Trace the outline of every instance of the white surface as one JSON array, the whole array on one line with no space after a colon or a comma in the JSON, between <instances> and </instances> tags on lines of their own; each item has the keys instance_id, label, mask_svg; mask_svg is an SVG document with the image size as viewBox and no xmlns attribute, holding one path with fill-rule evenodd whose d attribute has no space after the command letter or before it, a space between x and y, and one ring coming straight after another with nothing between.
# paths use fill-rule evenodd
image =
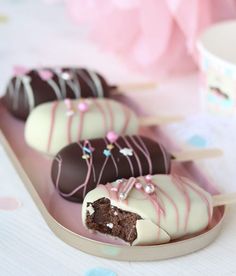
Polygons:
<instances>
[{"instance_id":1,"label":"white surface","mask_svg":"<svg viewBox=\"0 0 236 276\"><path fill-rule=\"evenodd\" d=\"M12 212L0 211L0 276L6 276L11 275L15 276L70 275L83 275L89 269L96 267L102 267L110 269L120 275L179 275L183 276L192 275L236 275L236 229L235 216L236 208L233 207L222 232L218 239L206 249L191 255L175 259L158 262L134 263L124 263L107 260L87 255L68 246L53 235L43 220L14 170L1 146L0 147L0 196L16 196L24 205L19 209ZM91 44L84 40L85 32L80 30L67 20L61 6L45 7L40 1L20 0L0 0L0 13L5 13L11 18L7 25L0 24L0 87L2 94L7 79L11 72L12 64L22 64L30 66L45 64L87 64L102 71L115 79L138 79L137 75L131 74L112 56L101 53ZM216 144L222 146L226 151L226 155L215 163L214 161L204 161L203 164L209 168L208 170L211 176L218 180L220 185L226 185L227 189L236 189L235 154L236 150L235 141L236 122L222 119L218 123L215 118L200 116L191 119L184 124L170 127L170 130L175 131L175 136L181 142L198 132L208 138L208 145ZM191 95L191 90L197 82L193 77L183 82L189 89L189 95L178 100L186 107L184 111L195 113L194 107L187 105L188 101L195 97ZM158 95L163 96L165 89L170 89L174 92L175 82L169 85Z\"/></svg>"}]
</instances>

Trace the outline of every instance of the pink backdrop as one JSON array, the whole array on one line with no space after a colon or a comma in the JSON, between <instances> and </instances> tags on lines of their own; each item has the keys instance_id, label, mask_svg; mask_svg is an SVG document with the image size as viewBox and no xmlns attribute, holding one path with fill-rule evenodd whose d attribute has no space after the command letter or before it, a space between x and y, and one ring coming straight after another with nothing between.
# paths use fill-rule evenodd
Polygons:
<instances>
[{"instance_id":1,"label":"pink backdrop","mask_svg":"<svg viewBox=\"0 0 236 276\"><path fill-rule=\"evenodd\" d=\"M117 54L130 66L137 70L151 75L160 76L170 73L182 73L193 70L196 66L194 61L196 56L196 40L200 32L212 23L223 20L236 18L236 0L85 0L64 0L70 16L78 25L85 25L89 26L90 34L90 38L98 44L103 49ZM44 0L48 2L54 2L58 0Z\"/></svg>"}]
</instances>

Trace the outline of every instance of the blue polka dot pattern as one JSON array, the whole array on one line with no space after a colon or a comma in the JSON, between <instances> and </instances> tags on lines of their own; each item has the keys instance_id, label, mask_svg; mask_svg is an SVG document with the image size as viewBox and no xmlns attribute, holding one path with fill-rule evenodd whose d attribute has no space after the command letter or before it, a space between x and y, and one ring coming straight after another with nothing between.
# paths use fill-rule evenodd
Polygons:
<instances>
[{"instance_id":1,"label":"blue polka dot pattern","mask_svg":"<svg viewBox=\"0 0 236 276\"><path fill-rule=\"evenodd\" d=\"M91 269L85 272L87 273L83 274L86 276L116 276L118 275L114 272L110 270L102 268L94 268L92 269Z\"/></svg>"},{"instance_id":2,"label":"blue polka dot pattern","mask_svg":"<svg viewBox=\"0 0 236 276\"><path fill-rule=\"evenodd\" d=\"M195 135L191 137L187 140L187 143L191 145L196 147L201 148L205 147L207 144L207 142L205 138L199 135Z\"/></svg>"}]
</instances>

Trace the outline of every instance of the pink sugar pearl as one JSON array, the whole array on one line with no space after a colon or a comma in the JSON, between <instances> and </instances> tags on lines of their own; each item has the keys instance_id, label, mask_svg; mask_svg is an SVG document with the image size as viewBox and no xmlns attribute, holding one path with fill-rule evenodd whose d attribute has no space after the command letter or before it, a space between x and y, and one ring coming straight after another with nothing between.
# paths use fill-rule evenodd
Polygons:
<instances>
[{"instance_id":1,"label":"pink sugar pearl","mask_svg":"<svg viewBox=\"0 0 236 276\"><path fill-rule=\"evenodd\" d=\"M41 79L46 81L52 79L53 75L53 73L51 71L47 70L42 70L38 72L40 77L41 77Z\"/></svg>"},{"instance_id":2,"label":"pink sugar pearl","mask_svg":"<svg viewBox=\"0 0 236 276\"><path fill-rule=\"evenodd\" d=\"M135 184L135 188L139 190L142 188L142 184L138 182L138 183Z\"/></svg>"},{"instance_id":3,"label":"pink sugar pearl","mask_svg":"<svg viewBox=\"0 0 236 276\"><path fill-rule=\"evenodd\" d=\"M106 138L110 141L108 142L114 143L118 138L119 137L118 134L113 131L109 131L106 136Z\"/></svg>"},{"instance_id":4,"label":"pink sugar pearl","mask_svg":"<svg viewBox=\"0 0 236 276\"><path fill-rule=\"evenodd\" d=\"M88 109L88 104L86 102L82 102L78 104L78 110L80 110L82 112L86 112Z\"/></svg>"},{"instance_id":5,"label":"pink sugar pearl","mask_svg":"<svg viewBox=\"0 0 236 276\"><path fill-rule=\"evenodd\" d=\"M71 100L66 98L64 101L65 104L67 108L71 108Z\"/></svg>"},{"instance_id":6,"label":"pink sugar pearl","mask_svg":"<svg viewBox=\"0 0 236 276\"><path fill-rule=\"evenodd\" d=\"M25 67L21 66L14 66L13 68L13 72L15 76L22 76L28 73L29 70Z\"/></svg>"},{"instance_id":7,"label":"pink sugar pearl","mask_svg":"<svg viewBox=\"0 0 236 276\"><path fill-rule=\"evenodd\" d=\"M150 175L146 175L145 177L147 181L150 181L152 178L152 176Z\"/></svg>"}]
</instances>

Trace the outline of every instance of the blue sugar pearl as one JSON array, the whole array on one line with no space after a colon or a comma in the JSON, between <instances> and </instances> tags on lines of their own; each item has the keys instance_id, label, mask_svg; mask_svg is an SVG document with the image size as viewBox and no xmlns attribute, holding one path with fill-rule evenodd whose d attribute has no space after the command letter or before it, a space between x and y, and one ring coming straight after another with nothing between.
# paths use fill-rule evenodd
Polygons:
<instances>
[{"instance_id":1,"label":"blue sugar pearl","mask_svg":"<svg viewBox=\"0 0 236 276\"><path fill-rule=\"evenodd\" d=\"M103 154L107 157L111 156L111 154L110 150L106 149L104 149Z\"/></svg>"},{"instance_id":2,"label":"blue sugar pearl","mask_svg":"<svg viewBox=\"0 0 236 276\"><path fill-rule=\"evenodd\" d=\"M85 147L83 147L83 150L88 153L89 153L90 155L91 151L89 148Z\"/></svg>"}]
</instances>

